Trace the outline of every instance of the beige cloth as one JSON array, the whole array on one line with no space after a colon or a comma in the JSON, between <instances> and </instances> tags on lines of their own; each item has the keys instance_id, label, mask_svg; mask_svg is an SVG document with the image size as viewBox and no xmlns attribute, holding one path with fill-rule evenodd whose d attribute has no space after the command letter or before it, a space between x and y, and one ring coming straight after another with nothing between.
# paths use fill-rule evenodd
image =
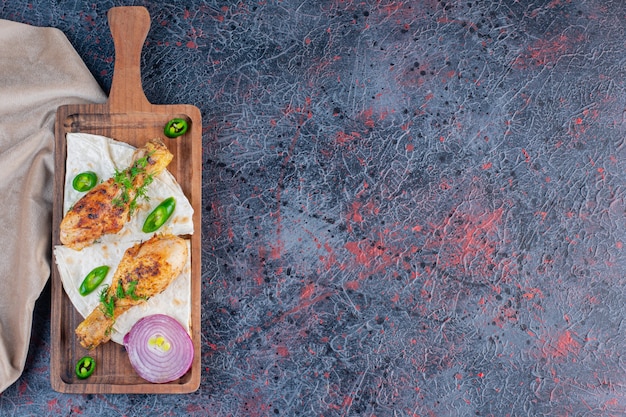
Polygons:
<instances>
[{"instance_id":1,"label":"beige cloth","mask_svg":"<svg viewBox=\"0 0 626 417\"><path fill-rule=\"evenodd\" d=\"M60 105L73 103L104 102L106 97L81 59L61 31L51 28L40 28L0 19L0 235L3 241L0 257L0 393L18 379L24 369L30 338L34 305L49 278L51 261L51 223L54 162L54 122L56 110Z\"/></svg>"}]
</instances>

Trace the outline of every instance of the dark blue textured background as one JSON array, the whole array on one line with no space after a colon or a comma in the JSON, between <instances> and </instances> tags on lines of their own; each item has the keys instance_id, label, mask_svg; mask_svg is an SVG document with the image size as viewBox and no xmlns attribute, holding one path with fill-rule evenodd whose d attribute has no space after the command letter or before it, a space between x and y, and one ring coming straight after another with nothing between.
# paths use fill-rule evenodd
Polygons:
<instances>
[{"instance_id":1,"label":"dark blue textured background","mask_svg":"<svg viewBox=\"0 0 626 417\"><path fill-rule=\"evenodd\" d=\"M0 396L1 415L386 416L626 416L625 276L626 270L625 225L626 3L619 1L589 0L415 1L290 0L153 2L27 1L0 2L0 18L62 29L105 92L110 86L115 55L105 14L112 5L146 5L153 19L142 57L144 90L151 103L196 104L203 114L203 146L202 385L192 395L63 395L51 391L49 381L49 292L45 292L37 307L32 342L24 375Z\"/></svg>"}]
</instances>

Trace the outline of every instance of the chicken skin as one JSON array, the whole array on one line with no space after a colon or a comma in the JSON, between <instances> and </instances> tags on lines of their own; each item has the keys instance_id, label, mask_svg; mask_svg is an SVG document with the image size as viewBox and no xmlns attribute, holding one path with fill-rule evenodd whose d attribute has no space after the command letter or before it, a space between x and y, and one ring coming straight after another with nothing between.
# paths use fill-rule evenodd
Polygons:
<instances>
[{"instance_id":1,"label":"chicken skin","mask_svg":"<svg viewBox=\"0 0 626 417\"><path fill-rule=\"evenodd\" d=\"M130 167L121 172L117 172L113 177L93 188L73 205L61 221L60 230L60 239L63 244L73 249L78 250L90 245L105 234L114 234L120 231L129 220L135 209L136 199L142 196L145 191L145 187L151 182L153 177L157 175L169 165L173 157L163 142L159 139L153 139L143 147L136 150Z\"/></svg>"},{"instance_id":2,"label":"chicken skin","mask_svg":"<svg viewBox=\"0 0 626 417\"><path fill-rule=\"evenodd\" d=\"M162 292L182 273L188 258L188 248L185 239L169 234L167 235L155 235L150 239L142 243L137 244L127 249L114 274L111 285L102 291L100 305L93 310L77 327L75 332L80 343L84 348L91 349L110 340L112 327L115 322L116 318L133 307L145 302L149 298Z\"/></svg>"}]
</instances>

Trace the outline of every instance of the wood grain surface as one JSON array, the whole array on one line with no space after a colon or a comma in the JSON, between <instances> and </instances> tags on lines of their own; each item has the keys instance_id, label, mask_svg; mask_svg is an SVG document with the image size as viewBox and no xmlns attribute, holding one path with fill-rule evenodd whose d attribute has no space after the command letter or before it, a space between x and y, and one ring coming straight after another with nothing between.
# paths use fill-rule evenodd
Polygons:
<instances>
[{"instance_id":1,"label":"wood grain surface","mask_svg":"<svg viewBox=\"0 0 626 417\"><path fill-rule=\"evenodd\" d=\"M153 105L146 99L141 82L140 60L142 47L150 27L150 17L146 8L134 7L113 7L107 15L115 47L115 67L109 98L105 104L86 104L66 105L58 108L55 127L55 170L52 244L60 245L59 228L63 213L63 197L66 155L66 133L78 132L102 135L139 147L154 137L162 137L174 157L168 168L179 183L194 209L194 233L191 237L192 291L192 306L191 329L195 351L193 364L189 372L178 380L165 384L151 384L137 376L131 366L124 348L116 343L110 342L88 351L80 346L74 334L75 327L83 320L65 293L55 263L52 269L51 369L51 383L54 390L67 393L189 393L199 388L201 368L200 322L201 210L201 157L202 151L200 110L192 105ZM74 365L79 358L88 353L97 360L97 371L87 380L79 380L74 373ZM175 116L188 119L190 126L185 135L176 139L164 138L163 126Z\"/></svg>"}]
</instances>

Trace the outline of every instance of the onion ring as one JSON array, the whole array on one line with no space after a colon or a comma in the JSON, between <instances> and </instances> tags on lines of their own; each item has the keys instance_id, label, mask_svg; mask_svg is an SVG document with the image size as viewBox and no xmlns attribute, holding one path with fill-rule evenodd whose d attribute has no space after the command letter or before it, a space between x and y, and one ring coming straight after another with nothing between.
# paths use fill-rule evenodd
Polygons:
<instances>
[{"instance_id":1,"label":"onion ring","mask_svg":"<svg viewBox=\"0 0 626 417\"><path fill-rule=\"evenodd\" d=\"M131 365L140 377L152 383L164 383L173 381L184 375L191 367L194 355L194 349L192 341L189 335L182 325L175 318L162 314L154 314L138 320L124 337L123 342L128 354Z\"/></svg>"}]
</instances>

